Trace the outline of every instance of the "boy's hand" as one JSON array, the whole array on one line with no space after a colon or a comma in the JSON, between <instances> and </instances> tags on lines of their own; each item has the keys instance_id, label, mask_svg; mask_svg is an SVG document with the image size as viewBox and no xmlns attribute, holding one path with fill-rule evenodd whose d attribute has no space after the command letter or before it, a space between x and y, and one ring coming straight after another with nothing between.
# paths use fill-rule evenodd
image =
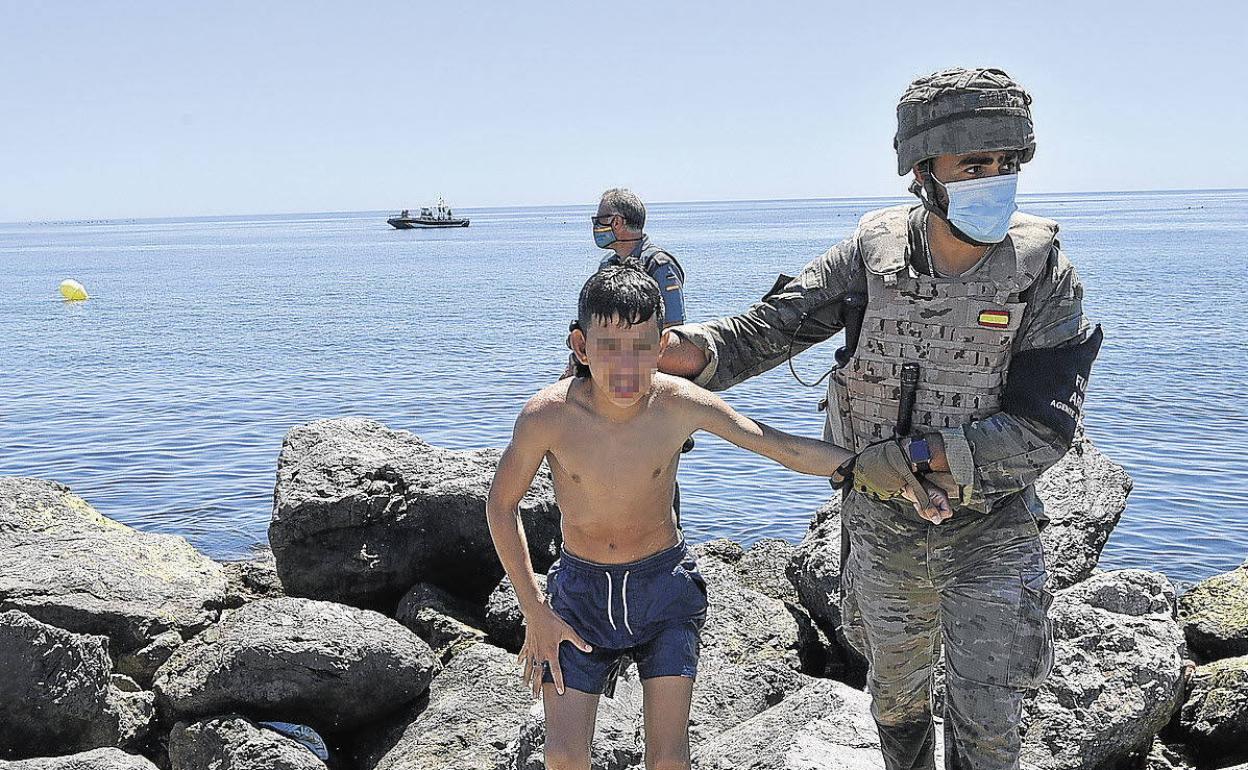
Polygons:
<instances>
[{"instance_id":1,"label":"boy's hand","mask_svg":"<svg viewBox=\"0 0 1248 770\"><path fill-rule=\"evenodd\" d=\"M934 524L939 524L952 517L953 511L948 497L944 489L928 480L923 478L921 485L928 499L928 505L923 505L911 491L907 490L902 496L913 503L916 511L920 517Z\"/></svg>"},{"instance_id":2,"label":"boy's hand","mask_svg":"<svg viewBox=\"0 0 1248 770\"><path fill-rule=\"evenodd\" d=\"M526 630L524 643L517 657L517 662L523 662L522 678L531 689L535 698L539 695L542 687L544 668L542 663L549 664L557 692L562 696L565 690L562 671L559 662L559 647L563 641L568 641L584 652L591 652L592 648L561 618L547 604L543 602L531 616L525 615Z\"/></svg>"}]
</instances>

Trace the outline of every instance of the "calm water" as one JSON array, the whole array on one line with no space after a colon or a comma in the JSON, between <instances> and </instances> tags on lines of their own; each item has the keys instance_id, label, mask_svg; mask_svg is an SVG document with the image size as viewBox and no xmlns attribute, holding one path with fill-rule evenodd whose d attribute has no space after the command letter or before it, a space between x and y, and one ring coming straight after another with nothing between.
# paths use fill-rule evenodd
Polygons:
<instances>
[{"instance_id":1,"label":"calm water","mask_svg":"<svg viewBox=\"0 0 1248 770\"><path fill-rule=\"evenodd\" d=\"M393 231L381 213L238 217L180 220L0 225L0 475L35 475L65 482L106 514L141 529L181 534L215 558L239 557L266 536L277 452L288 428L311 419L349 414L370 416L449 448L501 447L524 400L562 371L566 322L574 313L576 291L600 257L589 241L588 207L469 211L473 227L451 231ZM1061 220L1063 244L1082 272L1090 313L1106 327L1106 345L1094 371L1087 418L1089 433L1137 482L1127 513L1108 545L1101 565L1159 568L1183 583L1232 568L1248 557L1248 472L1244 293L1248 277L1248 191L1041 196L1027 200L1024 209ZM793 275L806 261L851 232L857 217L882 201L840 200L656 205L651 208L651 236L679 255L689 275L688 312L693 320L739 311L763 294L781 270ZM680 468L687 530L695 541L721 535L747 542L765 536L800 539L812 511L830 495L825 481L799 476L704 435ZM818 390L803 389L781 367L725 394L738 409L788 430L819 436ZM834 344L824 344L795 360L800 373L817 376L831 363ZM87 303L61 303L55 287L72 275L94 295Z\"/></svg>"}]
</instances>

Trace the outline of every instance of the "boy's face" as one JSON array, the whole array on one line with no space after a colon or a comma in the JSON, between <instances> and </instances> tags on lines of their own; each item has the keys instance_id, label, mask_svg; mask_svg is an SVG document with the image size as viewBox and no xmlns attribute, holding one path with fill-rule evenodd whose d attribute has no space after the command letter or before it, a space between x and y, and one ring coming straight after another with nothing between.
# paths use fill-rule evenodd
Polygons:
<instances>
[{"instance_id":1,"label":"boy's face","mask_svg":"<svg viewBox=\"0 0 1248 770\"><path fill-rule=\"evenodd\" d=\"M596 318L583 334L579 329L573 332L573 348L578 358L591 369L593 385L616 406L627 407L634 405L650 391L660 355L664 346L657 323L652 318L635 325L620 324L616 318L606 322Z\"/></svg>"}]
</instances>

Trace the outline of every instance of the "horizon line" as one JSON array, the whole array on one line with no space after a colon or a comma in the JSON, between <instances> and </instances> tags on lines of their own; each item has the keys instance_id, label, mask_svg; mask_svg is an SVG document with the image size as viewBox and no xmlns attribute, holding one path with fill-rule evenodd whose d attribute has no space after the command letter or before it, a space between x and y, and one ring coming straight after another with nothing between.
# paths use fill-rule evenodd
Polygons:
<instances>
[{"instance_id":1,"label":"horizon line","mask_svg":"<svg viewBox=\"0 0 1248 770\"><path fill-rule=\"evenodd\" d=\"M252 212L234 212L218 214L181 214L158 216L127 216L99 218L38 219L1 221L0 225L32 225L172 221L242 217L274 217L304 215L323 215L368 214L390 211L395 209L345 209L341 210ZM879 196L833 196L778 198L735 198L688 200L652 201L648 206L686 205L702 205L722 203L749 203L823 201L881 201L907 199L913 196L900 194ZM1248 192L1248 187L1228 187L1224 188L1182 188L1115 190L1078 190L1020 193L1018 199L1064 195L1190 193ZM593 203L564 203L516 204L476 207L462 207L464 211L487 212L515 209L563 208L583 205L589 208Z\"/></svg>"}]
</instances>

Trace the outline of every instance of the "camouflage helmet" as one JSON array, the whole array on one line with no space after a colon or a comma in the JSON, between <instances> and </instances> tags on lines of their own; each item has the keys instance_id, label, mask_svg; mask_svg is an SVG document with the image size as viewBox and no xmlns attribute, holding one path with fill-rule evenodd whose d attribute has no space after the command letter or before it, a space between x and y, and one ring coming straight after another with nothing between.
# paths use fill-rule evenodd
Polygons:
<instances>
[{"instance_id":1,"label":"camouflage helmet","mask_svg":"<svg viewBox=\"0 0 1248 770\"><path fill-rule=\"evenodd\" d=\"M1028 93L1000 69L975 69L955 68L937 72L914 81L903 95L897 107L898 125L894 143L897 154L899 175L907 175L918 162L943 154L959 154L981 150L1021 150L1021 162L1031 161L1035 148L1033 126L1029 106L1032 100Z\"/></svg>"}]
</instances>

